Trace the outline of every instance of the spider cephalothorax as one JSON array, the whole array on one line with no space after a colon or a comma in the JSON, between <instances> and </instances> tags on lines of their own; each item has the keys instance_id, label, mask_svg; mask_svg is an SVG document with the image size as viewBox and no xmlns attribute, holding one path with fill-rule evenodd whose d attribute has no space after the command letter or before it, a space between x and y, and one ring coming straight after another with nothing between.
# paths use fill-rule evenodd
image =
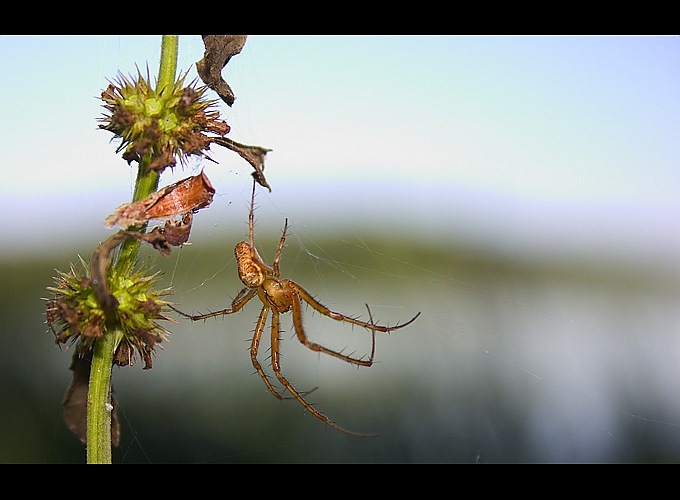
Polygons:
<instances>
[{"instance_id":1,"label":"spider cephalothorax","mask_svg":"<svg viewBox=\"0 0 680 500\"><path fill-rule=\"evenodd\" d=\"M270 310L272 314L271 327L271 362L273 371L280 383L309 411L316 417L342 432L354 435L365 436L342 428L312 406L303 398L304 394L295 389L281 372L280 355L280 314L292 311L294 329L299 341L311 350L327 354L355 365L370 367L373 363L375 348L375 331L388 332L402 328L412 323L421 313L416 314L412 319L405 323L391 327L374 324L370 310L367 305L369 323L332 311L312 297L311 294L294 281L287 279L280 279L279 263L287 232L287 219L278 247L273 265L269 266L262 260L254 246L253 226L254 222L253 210L255 185L254 184L249 217L249 242L241 241L234 247L239 277L246 287L239 292L229 308L202 315L189 315L175 309L180 314L194 321L216 316L232 314L243 308L256 294L263 305L255 329L251 344L250 353L252 363L272 394L279 399L286 399L273 385L263 370L257 358L260 341ZM330 318L360 326L372 332L372 351L369 359L358 359L335 351L310 341L305 334L302 322L302 305L303 301L320 313Z\"/></svg>"}]
</instances>

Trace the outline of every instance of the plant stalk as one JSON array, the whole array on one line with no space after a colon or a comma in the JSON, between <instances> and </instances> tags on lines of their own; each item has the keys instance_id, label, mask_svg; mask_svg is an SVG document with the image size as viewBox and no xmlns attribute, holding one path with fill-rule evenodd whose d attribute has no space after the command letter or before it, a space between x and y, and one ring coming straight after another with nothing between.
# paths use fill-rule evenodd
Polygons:
<instances>
[{"instance_id":1,"label":"plant stalk","mask_svg":"<svg viewBox=\"0 0 680 500\"><path fill-rule=\"evenodd\" d=\"M112 408L111 391L111 376L115 352L124 335L119 328L111 328L106 331L103 336L96 341L91 365L87 404L87 463L111 463L111 412ZM174 84L176 72L178 51L178 35L163 35L162 40L158 84L158 89ZM135 202L145 198L158 189L159 173L146 169L154 158L144 157L140 162L132 201ZM118 255L116 266L120 267L129 265L136 259L140 243L132 238L124 242ZM145 231L144 226L139 231Z\"/></svg>"},{"instance_id":2,"label":"plant stalk","mask_svg":"<svg viewBox=\"0 0 680 500\"><path fill-rule=\"evenodd\" d=\"M104 334L95 344L90 373L90 378L87 403L87 464L108 464L112 463L111 448L111 414L113 409L111 397L111 372L115 350L123 337L123 332L118 329L114 330Z\"/></svg>"},{"instance_id":3,"label":"plant stalk","mask_svg":"<svg viewBox=\"0 0 680 500\"><path fill-rule=\"evenodd\" d=\"M162 40L158 82L157 83L157 89L161 89L165 87L173 85L176 77L176 73L178 52L178 35L163 35ZM141 200L158 190L159 174L155 171L148 171L148 166L155 159L147 155L141 159L139 163L137 176L132 201L133 203ZM122 244L117 262L117 266L123 266L132 262L136 257L140 244L139 240L129 239ZM146 227L145 225L138 230L145 231Z\"/></svg>"}]
</instances>

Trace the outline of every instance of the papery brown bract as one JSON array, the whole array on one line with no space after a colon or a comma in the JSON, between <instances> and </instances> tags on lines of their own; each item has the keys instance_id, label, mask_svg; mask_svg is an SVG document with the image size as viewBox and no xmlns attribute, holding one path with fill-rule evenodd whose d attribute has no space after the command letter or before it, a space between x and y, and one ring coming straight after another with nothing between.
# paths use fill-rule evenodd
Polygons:
<instances>
[{"instance_id":1,"label":"papery brown bract","mask_svg":"<svg viewBox=\"0 0 680 500\"><path fill-rule=\"evenodd\" d=\"M203 170L199 175L193 176L165 187L138 202L119 206L112 215L106 218L105 223L107 227L118 225L126 229L132 227L142 225L153 219L169 219L179 216L184 216L206 207L211 203L215 191Z\"/></svg>"},{"instance_id":2,"label":"papery brown bract","mask_svg":"<svg viewBox=\"0 0 680 500\"><path fill-rule=\"evenodd\" d=\"M151 219L160 219L177 215L182 215L196 211L209 205L212 201L215 191L209 180L203 171L199 175L187 178L170 186L170 189L163 193L156 203L149 207L145 215Z\"/></svg>"}]
</instances>

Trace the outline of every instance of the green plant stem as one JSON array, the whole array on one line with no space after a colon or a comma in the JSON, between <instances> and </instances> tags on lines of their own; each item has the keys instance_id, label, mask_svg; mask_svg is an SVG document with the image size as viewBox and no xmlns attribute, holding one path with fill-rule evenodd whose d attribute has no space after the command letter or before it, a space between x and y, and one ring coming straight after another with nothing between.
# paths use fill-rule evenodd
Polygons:
<instances>
[{"instance_id":1,"label":"green plant stem","mask_svg":"<svg viewBox=\"0 0 680 500\"><path fill-rule=\"evenodd\" d=\"M162 40L159 74L157 90L174 84L176 76L178 49L178 35L163 35Z\"/></svg>"},{"instance_id":2,"label":"green plant stem","mask_svg":"<svg viewBox=\"0 0 680 500\"><path fill-rule=\"evenodd\" d=\"M135 185L132 202L140 201L156 191L158 186L159 176L156 171L147 171L152 158L148 156L144 156L139 163L138 172ZM119 269L134 261L137 255L141 243L137 240L129 238L121 245L116 264ZM146 231L146 224L136 229L142 232Z\"/></svg>"},{"instance_id":3,"label":"green plant stem","mask_svg":"<svg viewBox=\"0 0 680 500\"><path fill-rule=\"evenodd\" d=\"M113 408L111 398L111 371L115 350L123 337L123 332L115 328L114 330L103 335L95 344L91 369L87 405L87 462L91 464L108 464L112 463L111 450L111 412Z\"/></svg>"},{"instance_id":4,"label":"green plant stem","mask_svg":"<svg viewBox=\"0 0 680 500\"><path fill-rule=\"evenodd\" d=\"M157 90L173 85L175 80L176 74L178 50L178 35L163 35L162 40L159 73L157 85ZM148 167L153 158L145 155L139 163L138 170L132 202L137 202L147 197L158 189L159 174L155 171L148 171ZM134 261L138 252L140 241L129 239L122 244L117 263L118 266L123 266ZM144 226L138 229L143 232L147 227Z\"/></svg>"},{"instance_id":5,"label":"green plant stem","mask_svg":"<svg viewBox=\"0 0 680 500\"><path fill-rule=\"evenodd\" d=\"M111 463L111 377L114 354L123 337L123 332L116 328L108 329L95 344L90 374L87 405L87 463ZM178 35L163 35L162 40L158 84L158 89L174 84L177 64L178 46ZM135 202L145 198L158 189L159 174L154 171L147 171L152 158L146 157L140 161L132 202ZM121 267L131 264L136 258L140 244L135 240L129 239L124 242L118 255L116 266ZM144 232L145 227L139 229Z\"/></svg>"}]
</instances>

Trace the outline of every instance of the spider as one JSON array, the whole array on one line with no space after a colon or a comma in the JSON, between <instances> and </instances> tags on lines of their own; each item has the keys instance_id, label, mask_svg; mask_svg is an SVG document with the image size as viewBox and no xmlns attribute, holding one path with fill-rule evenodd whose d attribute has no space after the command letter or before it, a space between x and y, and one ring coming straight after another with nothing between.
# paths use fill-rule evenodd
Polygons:
<instances>
[{"instance_id":1,"label":"spider","mask_svg":"<svg viewBox=\"0 0 680 500\"><path fill-rule=\"evenodd\" d=\"M294 329L299 341L308 348L314 351L324 353L358 366L370 367L373 362L375 350L375 331L388 332L403 328L410 324L419 316L420 312L407 322L392 327L375 325L370 309L367 304L369 323L332 311L312 297L302 286L289 279L280 279L279 263L286 237L288 223L286 219L273 264L271 267L262 260L255 247L253 234L255 182L253 188L249 218L249 242L241 241L234 247L239 277L245 286L232 302L231 307L206 314L190 315L173 308L179 314L194 321L203 320L211 317L232 314L242 309L256 295L263 305L257 321L250 347L250 353L252 364L272 394L280 400L289 399L276 390L262 368L257 358L261 338L270 310L272 314L271 325L271 363L273 372L281 384L311 413L316 417L337 430L354 436L368 436L372 434L361 434L347 430L334 423L325 415L313 407L304 397L308 392L297 391L282 373L279 348L280 342L280 314L292 311ZM308 339L303 328L302 313L302 304L303 300L319 313L335 320L350 323L372 331L372 350L369 359L358 359L327 348Z\"/></svg>"}]
</instances>

